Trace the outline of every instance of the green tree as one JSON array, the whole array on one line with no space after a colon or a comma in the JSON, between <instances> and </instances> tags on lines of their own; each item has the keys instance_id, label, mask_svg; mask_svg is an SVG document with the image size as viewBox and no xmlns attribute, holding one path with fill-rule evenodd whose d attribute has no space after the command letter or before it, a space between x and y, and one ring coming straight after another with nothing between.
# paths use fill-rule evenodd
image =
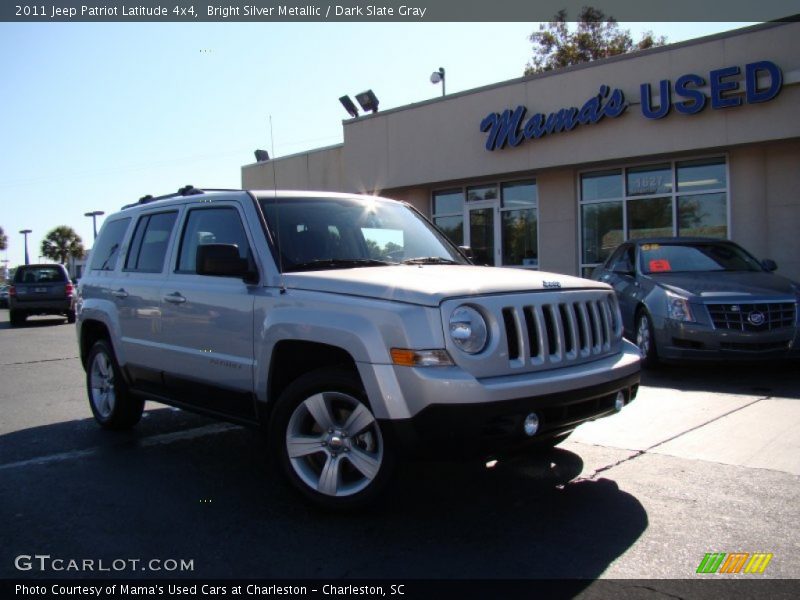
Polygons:
<instances>
[{"instance_id":1,"label":"green tree","mask_svg":"<svg viewBox=\"0 0 800 600\"><path fill-rule=\"evenodd\" d=\"M652 32L646 32L638 43L634 43L629 30L621 30L615 19L606 16L602 10L591 7L582 7L575 29L571 29L567 21L567 14L565 10L559 11L550 22L541 24L538 32L533 33L529 38L533 45L533 56L523 72L526 76L630 52L664 45L667 41L664 36L654 37Z\"/></svg>"},{"instance_id":2,"label":"green tree","mask_svg":"<svg viewBox=\"0 0 800 600\"><path fill-rule=\"evenodd\" d=\"M70 256L77 258L83 258L85 251L81 238L71 227L62 225L51 230L44 238L41 245L41 254L46 257L65 265Z\"/></svg>"},{"instance_id":3,"label":"green tree","mask_svg":"<svg viewBox=\"0 0 800 600\"><path fill-rule=\"evenodd\" d=\"M0 228L0 251L8 249L7 248L7 244L8 240L3 228L1 226Z\"/></svg>"}]
</instances>

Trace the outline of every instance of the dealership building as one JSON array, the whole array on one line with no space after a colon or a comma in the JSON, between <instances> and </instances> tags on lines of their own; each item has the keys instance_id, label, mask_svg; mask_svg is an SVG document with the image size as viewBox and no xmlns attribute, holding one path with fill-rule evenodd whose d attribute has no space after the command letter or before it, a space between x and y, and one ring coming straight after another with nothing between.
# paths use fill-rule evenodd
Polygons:
<instances>
[{"instance_id":1,"label":"dealership building","mask_svg":"<svg viewBox=\"0 0 800 600\"><path fill-rule=\"evenodd\" d=\"M780 273L800 281L800 22L770 23L500 83L343 121L343 144L243 166L242 183L247 189L305 189L377 194L409 202L435 222L456 244L470 246L478 263L587 275L624 239L654 236L710 236L735 240L758 257L775 259Z\"/></svg>"}]
</instances>

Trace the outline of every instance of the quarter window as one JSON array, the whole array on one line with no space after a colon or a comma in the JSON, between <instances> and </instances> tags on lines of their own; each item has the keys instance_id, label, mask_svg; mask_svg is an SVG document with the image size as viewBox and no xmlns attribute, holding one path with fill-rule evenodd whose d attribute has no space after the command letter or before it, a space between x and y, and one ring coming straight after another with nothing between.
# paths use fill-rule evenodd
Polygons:
<instances>
[{"instance_id":1,"label":"quarter window","mask_svg":"<svg viewBox=\"0 0 800 600\"><path fill-rule=\"evenodd\" d=\"M120 249L126 231L130 222L129 218L106 222L92 248L90 269L97 270L113 271L116 267Z\"/></svg>"}]
</instances>

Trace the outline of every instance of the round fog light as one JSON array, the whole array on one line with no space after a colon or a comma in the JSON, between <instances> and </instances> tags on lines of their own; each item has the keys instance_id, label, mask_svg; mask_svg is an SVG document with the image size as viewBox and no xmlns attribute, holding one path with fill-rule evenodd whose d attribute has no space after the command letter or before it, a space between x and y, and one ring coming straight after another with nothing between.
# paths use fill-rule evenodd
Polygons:
<instances>
[{"instance_id":1,"label":"round fog light","mask_svg":"<svg viewBox=\"0 0 800 600\"><path fill-rule=\"evenodd\" d=\"M615 411L619 411L624 407L625 403L625 399L624 395L622 391L619 391L616 396L615 403Z\"/></svg>"},{"instance_id":2,"label":"round fog light","mask_svg":"<svg viewBox=\"0 0 800 600\"><path fill-rule=\"evenodd\" d=\"M536 413L531 413L526 416L524 423L524 431L527 436L531 437L535 435L538 430L539 426L539 419Z\"/></svg>"}]
</instances>

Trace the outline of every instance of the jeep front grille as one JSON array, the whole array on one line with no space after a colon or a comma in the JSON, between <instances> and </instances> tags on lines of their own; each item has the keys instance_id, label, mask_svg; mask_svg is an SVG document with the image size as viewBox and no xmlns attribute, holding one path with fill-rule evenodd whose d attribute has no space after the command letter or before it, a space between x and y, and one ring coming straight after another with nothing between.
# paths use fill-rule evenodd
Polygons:
<instances>
[{"instance_id":1,"label":"jeep front grille","mask_svg":"<svg viewBox=\"0 0 800 600\"><path fill-rule=\"evenodd\" d=\"M715 329L719 329L752 332L769 331L794 326L796 320L795 303L787 302L788 303L706 304Z\"/></svg>"},{"instance_id":2,"label":"jeep front grille","mask_svg":"<svg viewBox=\"0 0 800 600\"><path fill-rule=\"evenodd\" d=\"M610 295L597 296L593 297L559 302L504 307L502 311L504 330L508 352L508 359L511 364L553 365L605 355L610 352L612 344L622 336L615 302Z\"/></svg>"}]
</instances>

